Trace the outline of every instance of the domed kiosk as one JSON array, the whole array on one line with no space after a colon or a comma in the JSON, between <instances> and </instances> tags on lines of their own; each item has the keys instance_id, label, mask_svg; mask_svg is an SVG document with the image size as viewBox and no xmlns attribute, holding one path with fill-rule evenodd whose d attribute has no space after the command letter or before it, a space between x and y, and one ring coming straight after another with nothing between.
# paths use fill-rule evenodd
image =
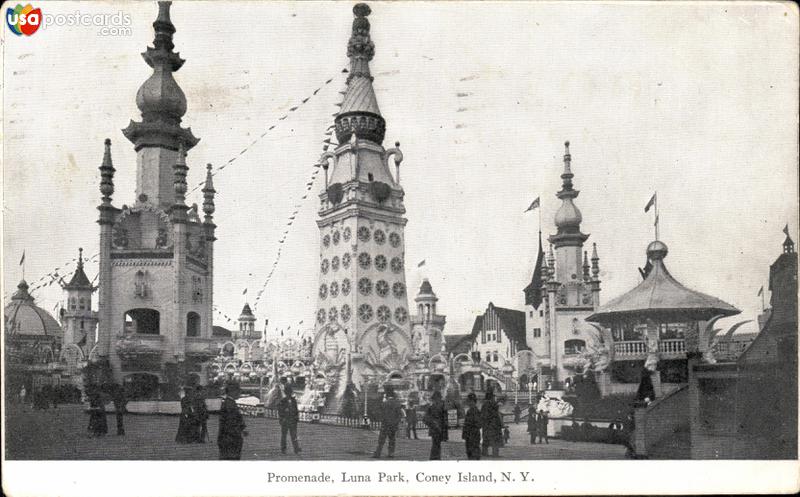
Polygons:
<instances>
[{"instance_id":1,"label":"domed kiosk","mask_svg":"<svg viewBox=\"0 0 800 497\"><path fill-rule=\"evenodd\" d=\"M35 299L29 292L27 281L23 280L17 285L17 291L12 295L11 302L4 307L5 324L4 329L5 337L6 391L10 394L18 393L23 386L30 392L45 384L53 383L54 376L58 376L56 366L62 344L63 332L57 320L49 313L35 304Z\"/></svg>"}]
</instances>

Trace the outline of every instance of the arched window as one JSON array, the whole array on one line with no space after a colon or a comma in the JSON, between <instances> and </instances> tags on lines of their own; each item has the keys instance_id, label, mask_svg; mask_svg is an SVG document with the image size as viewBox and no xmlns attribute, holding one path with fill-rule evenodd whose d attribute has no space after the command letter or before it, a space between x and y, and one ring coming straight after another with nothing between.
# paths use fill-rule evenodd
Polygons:
<instances>
[{"instance_id":1,"label":"arched window","mask_svg":"<svg viewBox=\"0 0 800 497\"><path fill-rule=\"evenodd\" d=\"M141 308L127 311L125 315L125 331L133 333L142 334L156 335L160 334L160 314L157 310L151 309Z\"/></svg>"},{"instance_id":2,"label":"arched window","mask_svg":"<svg viewBox=\"0 0 800 497\"><path fill-rule=\"evenodd\" d=\"M576 339L572 339L564 342L564 354L578 354L585 350L586 345L584 340Z\"/></svg>"},{"instance_id":3,"label":"arched window","mask_svg":"<svg viewBox=\"0 0 800 497\"><path fill-rule=\"evenodd\" d=\"M193 312L189 312L187 315L186 326L186 337L200 337L200 326L201 322L200 317L197 313Z\"/></svg>"}]
</instances>

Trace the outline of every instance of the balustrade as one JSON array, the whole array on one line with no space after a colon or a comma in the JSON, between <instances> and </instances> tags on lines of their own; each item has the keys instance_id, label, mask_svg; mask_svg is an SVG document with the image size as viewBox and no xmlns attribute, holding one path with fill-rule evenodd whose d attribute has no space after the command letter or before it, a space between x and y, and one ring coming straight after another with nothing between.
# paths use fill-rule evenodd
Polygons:
<instances>
[{"instance_id":1,"label":"balustrade","mask_svg":"<svg viewBox=\"0 0 800 497\"><path fill-rule=\"evenodd\" d=\"M621 341L617 342L614 342L614 350L615 356L633 356L642 355L647 353L647 348L645 342L641 341Z\"/></svg>"}]
</instances>

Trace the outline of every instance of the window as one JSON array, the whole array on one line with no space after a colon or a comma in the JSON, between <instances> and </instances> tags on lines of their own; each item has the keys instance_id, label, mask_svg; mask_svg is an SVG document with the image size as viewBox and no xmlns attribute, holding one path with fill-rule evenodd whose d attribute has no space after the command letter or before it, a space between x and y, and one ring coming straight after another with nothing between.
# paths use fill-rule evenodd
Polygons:
<instances>
[{"instance_id":1,"label":"window","mask_svg":"<svg viewBox=\"0 0 800 497\"><path fill-rule=\"evenodd\" d=\"M534 338L537 338L541 337L541 328L534 328L533 333Z\"/></svg>"},{"instance_id":2,"label":"window","mask_svg":"<svg viewBox=\"0 0 800 497\"><path fill-rule=\"evenodd\" d=\"M140 308L142 309L133 309L126 312L125 317L125 331L133 333L155 335L160 335L160 313L152 309Z\"/></svg>"},{"instance_id":3,"label":"window","mask_svg":"<svg viewBox=\"0 0 800 497\"><path fill-rule=\"evenodd\" d=\"M76 299L77 298L73 297L71 298L70 299L70 310L75 310L76 308Z\"/></svg>"},{"instance_id":4,"label":"window","mask_svg":"<svg viewBox=\"0 0 800 497\"><path fill-rule=\"evenodd\" d=\"M486 362L490 362L491 360L491 352L487 351L486 352L486 356L485 360Z\"/></svg>"},{"instance_id":5,"label":"window","mask_svg":"<svg viewBox=\"0 0 800 497\"><path fill-rule=\"evenodd\" d=\"M543 310L540 310L539 312L539 316L542 317L543 317Z\"/></svg>"},{"instance_id":6,"label":"window","mask_svg":"<svg viewBox=\"0 0 800 497\"><path fill-rule=\"evenodd\" d=\"M534 314L534 311L529 311L529 317L531 317L532 318Z\"/></svg>"},{"instance_id":7,"label":"window","mask_svg":"<svg viewBox=\"0 0 800 497\"><path fill-rule=\"evenodd\" d=\"M86 308L86 301L84 297L81 297L79 300L79 309L81 310L85 310Z\"/></svg>"},{"instance_id":8,"label":"window","mask_svg":"<svg viewBox=\"0 0 800 497\"><path fill-rule=\"evenodd\" d=\"M200 317L197 313L193 312L189 312L187 315L186 328L186 337L200 337Z\"/></svg>"},{"instance_id":9,"label":"window","mask_svg":"<svg viewBox=\"0 0 800 497\"><path fill-rule=\"evenodd\" d=\"M85 331L85 324L83 320L81 320L80 323L80 329L81 331Z\"/></svg>"},{"instance_id":10,"label":"window","mask_svg":"<svg viewBox=\"0 0 800 497\"><path fill-rule=\"evenodd\" d=\"M572 339L564 342L564 354L578 354L585 350L585 341L578 339Z\"/></svg>"}]
</instances>

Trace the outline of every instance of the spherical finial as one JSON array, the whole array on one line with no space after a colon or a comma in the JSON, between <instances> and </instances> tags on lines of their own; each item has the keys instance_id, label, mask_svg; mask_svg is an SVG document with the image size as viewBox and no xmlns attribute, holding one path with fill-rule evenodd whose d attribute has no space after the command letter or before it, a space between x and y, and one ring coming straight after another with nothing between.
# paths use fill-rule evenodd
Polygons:
<instances>
[{"instance_id":1,"label":"spherical finial","mask_svg":"<svg viewBox=\"0 0 800 497\"><path fill-rule=\"evenodd\" d=\"M105 146L109 146L111 145L111 141L110 138L106 138L104 141Z\"/></svg>"},{"instance_id":2,"label":"spherical finial","mask_svg":"<svg viewBox=\"0 0 800 497\"><path fill-rule=\"evenodd\" d=\"M565 147L569 147L570 143L568 140L564 142Z\"/></svg>"},{"instance_id":3,"label":"spherical finial","mask_svg":"<svg viewBox=\"0 0 800 497\"><path fill-rule=\"evenodd\" d=\"M658 240L657 240L650 243L647 248L647 257L651 260L659 260L663 259L667 256L668 252L668 248L666 244Z\"/></svg>"},{"instance_id":4,"label":"spherical finial","mask_svg":"<svg viewBox=\"0 0 800 497\"><path fill-rule=\"evenodd\" d=\"M206 168L208 172L211 172L212 168L213 167L211 163L207 163Z\"/></svg>"},{"instance_id":5,"label":"spherical finial","mask_svg":"<svg viewBox=\"0 0 800 497\"><path fill-rule=\"evenodd\" d=\"M353 12L356 17L367 17L371 12L371 8L367 4L363 3L357 3L353 8Z\"/></svg>"},{"instance_id":6,"label":"spherical finial","mask_svg":"<svg viewBox=\"0 0 800 497\"><path fill-rule=\"evenodd\" d=\"M395 142L395 147L400 147L400 142L398 141Z\"/></svg>"}]
</instances>

